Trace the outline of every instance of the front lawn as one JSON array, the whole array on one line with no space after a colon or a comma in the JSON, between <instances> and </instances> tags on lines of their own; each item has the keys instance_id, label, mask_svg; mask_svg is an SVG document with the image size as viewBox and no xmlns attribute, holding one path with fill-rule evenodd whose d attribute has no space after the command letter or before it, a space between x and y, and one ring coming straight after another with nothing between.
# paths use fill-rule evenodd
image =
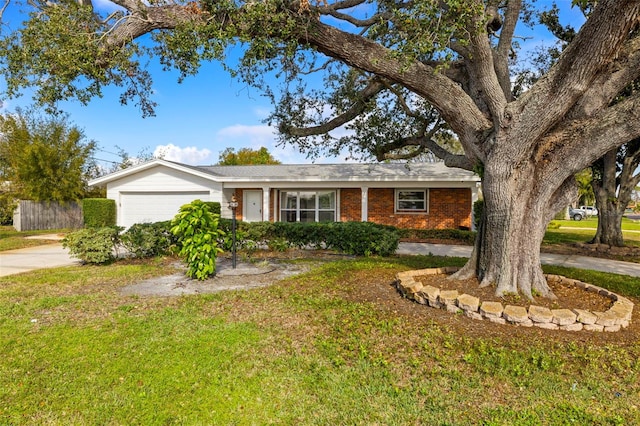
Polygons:
<instances>
[{"instance_id":1,"label":"front lawn","mask_svg":"<svg viewBox=\"0 0 640 426\"><path fill-rule=\"evenodd\" d=\"M344 425L407 425L411 424L492 425L533 424L640 424L640 342L636 326L619 333L553 332L481 322L416 305L400 297L390 283L400 270L463 264L465 259L418 256L386 259L351 259L324 263L307 273L261 289L168 298L119 295L123 286L174 271L171 261L120 262L104 267L66 267L0 278L0 424L97 424ZM635 278L603 274L598 284L605 286L609 280L623 280L623 292L640 288Z\"/></svg>"},{"instance_id":2,"label":"front lawn","mask_svg":"<svg viewBox=\"0 0 640 426\"><path fill-rule=\"evenodd\" d=\"M50 240L51 239L24 238L33 236L63 233L68 230L42 230L18 232L11 226L0 226L0 251L12 250L17 249L31 247L48 244L57 243L60 241Z\"/></svg>"}]
</instances>

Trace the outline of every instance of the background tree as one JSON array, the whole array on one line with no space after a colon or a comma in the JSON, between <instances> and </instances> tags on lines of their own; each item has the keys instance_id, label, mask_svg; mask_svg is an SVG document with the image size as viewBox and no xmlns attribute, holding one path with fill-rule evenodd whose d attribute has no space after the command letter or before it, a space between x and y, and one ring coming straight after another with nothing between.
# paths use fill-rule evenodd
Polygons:
<instances>
[{"instance_id":1,"label":"background tree","mask_svg":"<svg viewBox=\"0 0 640 426\"><path fill-rule=\"evenodd\" d=\"M92 155L95 149L95 142L86 140L82 131L68 123L66 116L39 117L35 112L20 112L0 116L0 181L9 182L9 191L17 198L39 201L57 201L64 202L83 198L87 189L87 182L93 164Z\"/></svg>"},{"instance_id":2,"label":"background tree","mask_svg":"<svg viewBox=\"0 0 640 426\"><path fill-rule=\"evenodd\" d=\"M611 245L620 247L624 246L622 227L622 218L626 208L631 200L633 189L640 181L640 173L636 173L640 162L640 142L636 139L608 152L594 163L587 174L581 173L577 175L579 189L580 203L588 205L595 203L599 211L597 232L591 242ZM561 45L541 52L538 56L537 63L547 67L558 59L560 51L568 45L576 35L576 30L570 26L563 26L559 21L558 8L554 7L541 15L541 20L558 39ZM612 100L612 105L637 92L640 85L640 80L634 80ZM587 18L593 10L596 1L584 0L575 1Z\"/></svg>"},{"instance_id":3,"label":"background tree","mask_svg":"<svg viewBox=\"0 0 640 426\"><path fill-rule=\"evenodd\" d=\"M165 65L177 68L185 76L198 72L201 61L224 60L229 47L241 43L245 49L234 74L270 95L278 106L273 119L283 132L311 146L314 136L322 144L324 135L368 113L372 100L406 91L432 106L457 138L465 154L452 153L442 146L438 154L449 165L477 170L483 178L484 218L471 258L456 277L478 276L482 285L496 285L496 294L513 293L552 295L541 271L539 248L547 226L554 214L576 197L575 174L610 151L640 136L640 94L634 94L617 103L612 102L630 83L640 77L640 0L599 0L585 22L543 77L516 96L511 80L518 22L534 15L533 5L524 0L449 0L406 2L344 0L320 2L275 0L230 2L224 0L143 2L128 0L112 0L122 11L107 16L89 2L31 0L34 11L22 29L6 35L0 45L0 57L9 95L16 95L26 87L34 88L36 101L51 105L62 99L74 98L84 102L102 93L102 87L109 84L124 86L123 101L135 99L144 114L153 113L150 76L139 60L144 53L157 55ZM411 126L402 139L438 144L429 127ZM305 85L305 79L319 72L326 78L320 88ZM310 136L299 136L301 129L316 129ZM272 86L271 77L280 77Z\"/></svg>"},{"instance_id":4,"label":"background tree","mask_svg":"<svg viewBox=\"0 0 640 426\"><path fill-rule=\"evenodd\" d=\"M229 147L219 153L219 159L217 165L254 165L277 164L281 164L281 162L274 158L265 147L254 150L250 148L241 148L236 152L234 148Z\"/></svg>"},{"instance_id":5,"label":"background tree","mask_svg":"<svg viewBox=\"0 0 640 426\"><path fill-rule=\"evenodd\" d=\"M622 230L622 219L627 207L632 200L633 193L640 180L640 138L637 138L617 149L613 149L595 163L592 168L594 177L592 182L597 206L599 210L598 219L598 227L592 243L606 244L618 247L624 246L624 242Z\"/></svg>"}]
</instances>

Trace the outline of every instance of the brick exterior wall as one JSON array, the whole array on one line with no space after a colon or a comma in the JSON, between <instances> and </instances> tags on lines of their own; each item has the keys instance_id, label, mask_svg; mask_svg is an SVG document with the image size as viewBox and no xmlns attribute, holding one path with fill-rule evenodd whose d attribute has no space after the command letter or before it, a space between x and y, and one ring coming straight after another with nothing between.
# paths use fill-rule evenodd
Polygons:
<instances>
[{"instance_id":1,"label":"brick exterior wall","mask_svg":"<svg viewBox=\"0 0 640 426\"><path fill-rule=\"evenodd\" d=\"M351 221L361 221L362 216L361 213L361 188L348 188L340 190L340 221L344 222Z\"/></svg>"},{"instance_id":2,"label":"brick exterior wall","mask_svg":"<svg viewBox=\"0 0 640 426\"><path fill-rule=\"evenodd\" d=\"M429 213L400 213L394 212L395 192L394 188L370 188L368 192L368 203L369 207L368 220L377 223L396 226L400 228L421 229L455 229L461 227L471 228L471 190L467 188L433 188L429 190Z\"/></svg>"},{"instance_id":3,"label":"brick exterior wall","mask_svg":"<svg viewBox=\"0 0 640 426\"><path fill-rule=\"evenodd\" d=\"M377 223L412 229L455 229L461 227L471 228L471 190L467 188L429 188L429 213L394 213L395 192L394 188L368 188L368 221ZM345 188L340 190L340 221L361 221L361 188ZM235 192L238 203L236 218L242 221L243 204L243 189L236 189ZM269 215L270 221L274 221L273 213L274 205L279 205L279 200L276 200L276 190L272 189L270 193L270 202Z\"/></svg>"}]
</instances>

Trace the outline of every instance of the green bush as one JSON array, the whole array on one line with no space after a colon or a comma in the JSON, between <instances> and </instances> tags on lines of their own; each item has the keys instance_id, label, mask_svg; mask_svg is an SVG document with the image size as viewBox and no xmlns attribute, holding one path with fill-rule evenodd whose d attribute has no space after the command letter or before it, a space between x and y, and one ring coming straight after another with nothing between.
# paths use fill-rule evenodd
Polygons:
<instances>
[{"instance_id":1,"label":"green bush","mask_svg":"<svg viewBox=\"0 0 640 426\"><path fill-rule=\"evenodd\" d=\"M104 227L100 228L87 228L72 232L66 235L62 242L63 247L68 248L71 256L78 258L85 263L102 264L110 262L114 260L117 247L119 243L119 232L122 228L112 227Z\"/></svg>"},{"instance_id":2,"label":"green bush","mask_svg":"<svg viewBox=\"0 0 640 426\"><path fill-rule=\"evenodd\" d=\"M399 241L399 233L397 229L393 227L375 224L370 222L340 222L325 224L327 231L326 247L348 254L369 256L373 255L388 256L394 254L398 247Z\"/></svg>"},{"instance_id":3,"label":"green bush","mask_svg":"<svg viewBox=\"0 0 640 426\"><path fill-rule=\"evenodd\" d=\"M207 201L208 202L204 202L204 203L209 209L211 213L219 215L221 214L221 205L219 202L215 202Z\"/></svg>"},{"instance_id":4,"label":"green bush","mask_svg":"<svg viewBox=\"0 0 640 426\"><path fill-rule=\"evenodd\" d=\"M92 228L111 227L116 225L116 204L114 200L103 198L88 198L82 200L82 206L84 223L85 227Z\"/></svg>"},{"instance_id":5,"label":"green bush","mask_svg":"<svg viewBox=\"0 0 640 426\"><path fill-rule=\"evenodd\" d=\"M405 239L420 240L430 239L455 240L463 242L471 245L475 242L476 233L477 232L457 229L400 229L399 231L401 238Z\"/></svg>"},{"instance_id":6,"label":"green bush","mask_svg":"<svg viewBox=\"0 0 640 426\"><path fill-rule=\"evenodd\" d=\"M177 240L171 232L171 221L164 221L153 223L135 224L121 235L121 243L128 251L136 257L141 258L151 257L166 254L170 252L171 247L176 245Z\"/></svg>"},{"instance_id":7,"label":"green bush","mask_svg":"<svg viewBox=\"0 0 640 426\"><path fill-rule=\"evenodd\" d=\"M13 194L7 193L0 193L0 225L9 225L13 223L13 214L16 207L18 203Z\"/></svg>"},{"instance_id":8,"label":"green bush","mask_svg":"<svg viewBox=\"0 0 640 426\"><path fill-rule=\"evenodd\" d=\"M483 212L484 208L484 203L483 199L479 199L473 203L473 213L474 227L477 231L479 229Z\"/></svg>"},{"instance_id":9,"label":"green bush","mask_svg":"<svg viewBox=\"0 0 640 426\"><path fill-rule=\"evenodd\" d=\"M376 255L387 256L393 254L398 249L399 235L397 228L366 222L323 222L319 223L305 222L249 222L236 221L236 249L254 249L259 246L265 246L276 251L283 251L290 247L321 249L325 248L356 255ZM224 232L224 238L219 239L221 245L226 251L231 249L232 220L228 219L220 219L220 227Z\"/></svg>"},{"instance_id":10,"label":"green bush","mask_svg":"<svg viewBox=\"0 0 640 426\"><path fill-rule=\"evenodd\" d=\"M189 204L183 205L178 213L171 222L171 233L176 236L181 248L179 254L187 264L187 275L192 278L203 280L216 273L216 258L218 253L222 251L218 246L218 240L224 231L218 229L219 215L211 213L209 208L202 200L195 200Z\"/></svg>"}]
</instances>

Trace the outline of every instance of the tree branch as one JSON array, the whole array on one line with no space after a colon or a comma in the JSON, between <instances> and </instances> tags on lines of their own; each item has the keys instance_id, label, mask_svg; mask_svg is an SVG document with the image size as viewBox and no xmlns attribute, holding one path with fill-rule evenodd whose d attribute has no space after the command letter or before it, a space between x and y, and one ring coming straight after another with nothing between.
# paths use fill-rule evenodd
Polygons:
<instances>
[{"instance_id":1,"label":"tree branch","mask_svg":"<svg viewBox=\"0 0 640 426\"><path fill-rule=\"evenodd\" d=\"M512 101L513 97L511 91L511 85L509 69L509 56L511 52L513 39L517 22L522 5L521 0L510 0L507 5L503 25L501 29L498 43L494 57L494 65L496 73L504 94L508 101Z\"/></svg>"},{"instance_id":2,"label":"tree branch","mask_svg":"<svg viewBox=\"0 0 640 426\"><path fill-rule=\"evenodd\" d=\"M510 117L518 117L517 121L521 123L532 123L531 126L520 126L518 130L511 135L512 140L518 140L521 146L527 146L539 138L560 121L585 92L589 89L597 75L613 60L632 30L637 25L640 12L640 0L619 1L615 0L602 0L597 3L596 8L572 42L565 50L558 61L545 76L540 79L532 88L510 105L506 113Z\"/></svg>"},{"instance_id":3,"label":"tree branch","mask_svg":"<svg viewBox=\"0 0 640 426\"><path fill-rule=\"evenodd\" d=\"M568 120L585 118L590 116L608 106L612 101L630 82L640 78L640 34L636 34L636 36L629 40L624 46L616 57L596 78L582 97L579 102L575 105L567 116Z\"/></svg>"},{"instance_id":4,"label":"tree branch","mask_svg":"<svg viewBox=\"0 0 640 426\"><path fill-rule=\"evenodd\" d=\"M494 66L494 58L487 31L485 27L481 25L483 17L479 16L472 20L470 31L470 39L469 50L471 54L471 58L467 61L469 74L473 74L472 79L477 87L474 89L482 94L479 100L485 103L495 123L500 124L503 117L503 113L507 100L497 76ZM476 0L479 6L483 3L481 0Z\"/></svg>"},{"instance_id":5,"label":"tree branch","mask_svg":"<svg viewBox=\"0 0 640 426\"><path fill-rule=\"evenodd\" d=\"M536 161L548 162L548 158L555 158L559 160L550 162L550 167L561 168L571 175L590 165L609 151L624 144L629 141L640 137L640 93L637 93L587 119L568 122L563 122L562 128L552 132L540 144L548 149L540 149L536 154Z\"/></svg>"},{"instance_id":6,"label":"tree branch","mask_svg":"<svg viewBox=\"0 0 640 426\"><path fill-rule=\"evenodd\" d=\"M303 137L323 134L335 129L351 121L364 111L368 102L386 87L380 78L372 78L365 88L358 93L357 100L351 108L345 112L318 126L314 126L306 128L295 128L283 123L280 124L279 129L282 133L288 134L292 136Z\"/></svg>"},{"instance_id":7,"label":"tree branch","mask_svg":"<svg viewBox=\"0 0 640 426\"><path fill-rule=\"evenodd\" d=\"M437 109L457 134L466 152L475 151L476 158L482 155L475 144L484 138L485 133L491 131L493 126L463 89L449 78L423 63L415 62L408 64L404 61L397 60L390 50L368 39L333 28L320 22L313 22L301 41L308 43L325 55L339 59L350 66L370 72L401 84L424 98Z\"/></svg>"}]
</instances>

